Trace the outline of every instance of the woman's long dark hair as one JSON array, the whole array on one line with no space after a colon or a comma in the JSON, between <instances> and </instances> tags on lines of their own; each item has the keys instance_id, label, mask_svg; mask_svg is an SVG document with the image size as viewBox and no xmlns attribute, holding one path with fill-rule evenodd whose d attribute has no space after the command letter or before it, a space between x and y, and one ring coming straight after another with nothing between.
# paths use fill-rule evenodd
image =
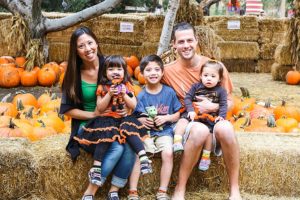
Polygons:
<instances>
[{"instance_id":1,"label":"woman's long dark hair","mask_svg":"<svg viewBox=\"0 0 300 200\"><path fill-rule=\"evenodd\" d=\"M99 83L103 85L107 84L111 81L108 80L106 70L110 67L122 67L124 71L124 77L122 83L124 83L128 82L132 83L132 81L129 75L127 68L127 66L126 62L122 56L118 55L111 55L106 58L104 62L104 66L100 69L98 70L101 70L99 74Z\"/></svg>"},{"instance_id":2,"label":"woman's long dark hair","mask_svg":"<svg viewBox=\"0 0 300 200\"><path fill-rule=\"evenodd\" d=\"M81 100L78 93L80 86L79 84L82 84L77 80L81 80L81 76L80 71L82 63L82 59L78 56L77 51L77 41L80 36L84 34L86 34L92 37L98 45L98 56L102 55L98 40L94 33L87 27L83 26L78 28L73 32L71 36L70 43L68 61L68 65L67 69L65 73L64 80L62 86L62 91L72 100L76 103L80 103L82 101ZM99 68L101 67L100 65Z\"/></svg>"}]
</instances>

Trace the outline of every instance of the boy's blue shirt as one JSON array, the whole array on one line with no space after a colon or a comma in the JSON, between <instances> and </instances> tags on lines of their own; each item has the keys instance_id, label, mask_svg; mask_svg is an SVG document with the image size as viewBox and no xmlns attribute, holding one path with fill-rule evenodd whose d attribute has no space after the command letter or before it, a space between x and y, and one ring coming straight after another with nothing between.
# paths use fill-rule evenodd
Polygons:
<instances>
[{"instance_id":1,"label":"boy's blue shirt","mask_svg":"<svg viewBox=\"0 0 300 200\"><path fill-rule=\"evenodd\" d=\"M158 115L164 115L171 114L169 115L176 113L181 108L181 104L177 97L175 92L171 87L164 85L163 84L162 90L157 94L151 94L147 92L145 88L141 91L137 97L138 102L134 112L136 114L143 114L147 113L146 111L146 107L151 106L155 106L158 112ZM173 124L169 122L163 125L163 129L162 131L152 130L150 132L151 137L158 136L164 136L166 135L173 136Z\"/></svg>"}]
</instances>

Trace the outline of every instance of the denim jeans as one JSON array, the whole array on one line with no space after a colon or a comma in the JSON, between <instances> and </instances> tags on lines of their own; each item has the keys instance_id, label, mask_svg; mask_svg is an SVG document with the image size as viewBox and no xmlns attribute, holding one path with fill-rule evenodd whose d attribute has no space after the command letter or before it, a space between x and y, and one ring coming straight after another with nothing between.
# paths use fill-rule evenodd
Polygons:
<instances>
[{"instance_id":1,"label":"denim jeans","mask_svg":"<svg viewBox=\"0 0 300 200\"><path fill-rule=\"evenodd\" d=\"M128 144L119 144L119 142L115 141L110 146L104 155L101 169L102 180L103 184L108 176L112 173L112 179L111 181L112 185L116 186L120 188L124 187L126 185L129 175L130 175L133 168L134 162L135 164L136 155ZM90 145L88 146L84 145L80 145L84 150L93 155L95 151L95 145Z\"/></svg>"}]
</instances>

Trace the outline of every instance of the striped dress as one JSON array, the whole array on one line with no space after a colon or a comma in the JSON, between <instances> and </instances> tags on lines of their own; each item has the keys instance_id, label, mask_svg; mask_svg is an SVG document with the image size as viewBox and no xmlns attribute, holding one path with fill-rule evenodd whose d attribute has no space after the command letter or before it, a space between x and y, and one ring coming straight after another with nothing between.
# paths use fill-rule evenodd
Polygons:
<instances>
[{"instance_id":1,"label":"striped dress","mask_svg":"<svg viewBox=\"0 0 300 200\"><path fill-rule=\"evenodd\" d=\"M262 12L264 12L263 8L263 4L261 0L246 0L246 13L244 14L249 15L261 15Z\"/></svg>"}]
</instances>

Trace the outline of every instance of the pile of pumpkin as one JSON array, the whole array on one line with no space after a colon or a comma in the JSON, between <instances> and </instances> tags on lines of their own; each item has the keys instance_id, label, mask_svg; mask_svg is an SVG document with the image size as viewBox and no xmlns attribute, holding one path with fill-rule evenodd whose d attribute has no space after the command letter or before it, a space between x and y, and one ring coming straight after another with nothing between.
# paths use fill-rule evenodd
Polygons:
<instances>
[{"instance_id":1,"label":"pile of pumpkin","mask_svg":"<svg viewBox=\"0 0 300 200\"><path fill-rule=\"evenodd\" d=\"M65 115L59 115L58 112L60 105L61 99L56 96L56 95L49 92L45 92L36 99L36 97L29 93L22 92L14 96L11 102L7 102L7 100L11 94L5 96L0 103L0 137L22 137L27 138L32 141L38 140L47 136L51 136L57 134L70 133L70 118Z\"/></svg>"},{"instance_id":2,"label":"pile of pumpkin","mask_svg":"<svg viewBox=\"0 0 300 200\"><path fill-rule=\"evenodd\" d=\"M59 64L55 62L51 62L47 63L41 67L35 66L26 66L26 57L18 57L14 58L10 56L0 56L0 87L9 88L16 87L20 85L28 87L38 86L37 85L49 87L59 82L61 83L67 66L67 62L63 62Z\"/></svg>"},{"instance_id":3,"label":"pile of pumpkin","mask_svg":"<svg viewBox=\"0 0 300 200\"><path fill-rule=\"evenodd\" d=\"M236 131L257 132L273 132L296 133L300 133L300 111L298 107L292 106L287 105L285 101L283 100L281 105L275 106L271 106L270 99L262 105L256 103L256 99L250 97L249 92L246 88L240 88L242 92L242 98L234 96L234 105L232 109L228 112L227 119L231 121Z\"/></svg>"}]
</instances>

